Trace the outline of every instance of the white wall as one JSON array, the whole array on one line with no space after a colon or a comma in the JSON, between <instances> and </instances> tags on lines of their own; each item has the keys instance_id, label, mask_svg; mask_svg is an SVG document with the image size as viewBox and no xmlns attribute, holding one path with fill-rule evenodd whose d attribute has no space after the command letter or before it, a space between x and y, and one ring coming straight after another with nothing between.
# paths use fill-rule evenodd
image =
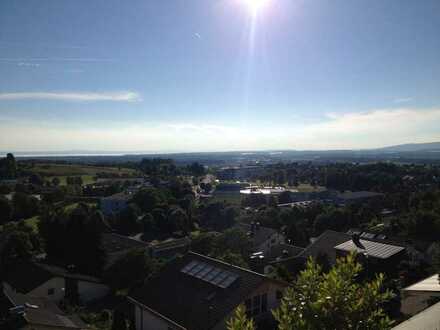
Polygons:
<instances>
[{"instance_id":1,"label":"white wall","mask_svg":"<svg viewBox=\"0 0 440 330\"><path fill-rule=\"evenodd\" d=\"M64 298L65 294L65 283L64 278L58 277L54 277L28 293L29 295L37 297L43 297L55 302L60 302ZM54 295L49 295L48 292L49 289L55 289ZM28 276L32 276L31 274Z\"/></svg>"},{"instance_id":2,"label":"white wall","mask_svg":"<svg viewBox=\"0 0 440 330\"><path fill-rule=\"evenodd\" d=\"M275 233L267 240L257 248L257 251L262 251L265 253L269 253L271 249L271 247L280 244L285 243L285 236L279 233ZM274 241L273 243L271 242Z\"/></svg>"}]
</instances>

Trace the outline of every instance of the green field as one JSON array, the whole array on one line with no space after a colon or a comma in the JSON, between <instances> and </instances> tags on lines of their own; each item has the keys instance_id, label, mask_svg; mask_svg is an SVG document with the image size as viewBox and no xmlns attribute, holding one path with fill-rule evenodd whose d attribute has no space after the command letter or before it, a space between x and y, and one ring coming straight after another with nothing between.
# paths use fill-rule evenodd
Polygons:
<instances>
[{"instance_id":1,"label":"green field","mask_svg":"<svg viewBox=\"0 0 440 330\"><path fill-rule=\"evenodd\" d=\"M240 193L236 192L220 192L222 193L215 192L213 196L209 201L216 202L221 202L225 201L230 204L238 206L241 206L242 196Z\"/></svg>"},{"instance_id":2,"label":"green field","mask_svg":"<svg viewBox=\"0 0 440 330\"><path fill-rule=\"evenodd\" d=\"M42 163L40 164L36 164L28 170L32 172L40 175L48 181L52 180L55 177L59 177L61 185L66 185L66 177L76 177L80 176L83 180L83 184L88 184L93 182L93 178L99 173L111 175L116 175L122 177L133 177L139 175L136 170L127 168L109 167L85 165L71 164L46 164Z\"/></svg>"}]
</instances>

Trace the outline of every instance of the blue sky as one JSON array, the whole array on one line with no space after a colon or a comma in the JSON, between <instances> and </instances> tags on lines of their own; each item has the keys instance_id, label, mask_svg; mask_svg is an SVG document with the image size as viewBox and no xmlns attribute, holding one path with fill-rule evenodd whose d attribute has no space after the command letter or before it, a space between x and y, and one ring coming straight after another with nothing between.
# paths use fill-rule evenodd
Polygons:
<instances>
[{"instance_id":1,"label":"blue sky","mask_svg":"<svg viewBox=\"0 0 440 330\"><path fill-rule=\"evenodd\" d=\"M82 150L121 151L213 151L219 150L368 148L402 143L440 141L440 1L386 0L355 1L325 0L268 0L257 13L250 11L249 0L133 0L127 1L99 0L1 0L0 5L0 151L49 151Z\"/></svg>"}]
</instances>

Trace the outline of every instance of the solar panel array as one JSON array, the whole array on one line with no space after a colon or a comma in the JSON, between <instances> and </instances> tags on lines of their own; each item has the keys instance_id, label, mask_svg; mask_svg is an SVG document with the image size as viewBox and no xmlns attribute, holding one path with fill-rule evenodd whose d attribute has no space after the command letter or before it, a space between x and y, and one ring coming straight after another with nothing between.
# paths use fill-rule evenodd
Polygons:
<instances>
[{"instance_id":1,"label":"solar panel array","mask_svg":"<svg viewBox=\"0 0 440 330\"><path fill-rule=\"evenodd\" d=\"M231 272L200 261L192 261L180 270L181 272L194 277L197 278L221 288L226 288L230 286L239 276Z\"/></svg>"}]
</instances>

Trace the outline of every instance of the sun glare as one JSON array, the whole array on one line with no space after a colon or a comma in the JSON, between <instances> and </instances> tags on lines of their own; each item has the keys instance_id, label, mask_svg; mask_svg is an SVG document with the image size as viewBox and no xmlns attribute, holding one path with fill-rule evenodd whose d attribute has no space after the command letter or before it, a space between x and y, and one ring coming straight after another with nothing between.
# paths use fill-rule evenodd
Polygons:
<instances>
[{"instance_id":1,"label":"sun glare","mask_svg":"<svg viewBox=\"0 0 440 330\"><path fill-rule=\"evenodd\" d=\"M248 7L252 14L256 14L257 13L261 10L268 4L270 0L240 0Z\"/></svg>"}]
</instances>

